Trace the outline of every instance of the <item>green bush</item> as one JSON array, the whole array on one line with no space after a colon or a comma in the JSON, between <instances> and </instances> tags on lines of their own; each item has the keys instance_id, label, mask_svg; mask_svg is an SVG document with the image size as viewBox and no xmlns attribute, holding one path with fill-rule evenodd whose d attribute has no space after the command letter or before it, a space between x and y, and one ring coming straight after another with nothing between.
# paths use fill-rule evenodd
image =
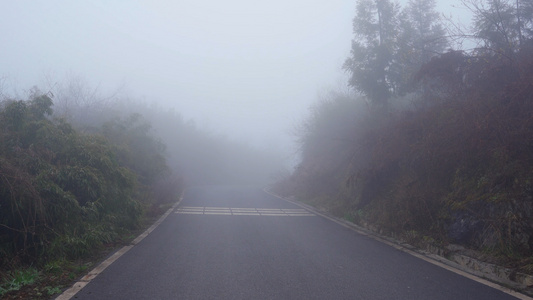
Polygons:
<instances>
[{"instance_id":1,"label":"green bush","mask_svg":"<svg viewBox=\"0 0 533 300\"><path fill-rule=\"evenodd\" d=\"M77 258L88 254L102 244L111 242L122 230L137 228L142 215L142 207L138 200L139 194L138 175L118 160L116 146L111 144L104 136L82 134L73 129L69 124L61 120L50 120L52 100L46 95L35 95L28 101L5 101L0 111L0 167L0 251L3 255L0 265L5 265L14 258L18 261L34 261L40 258L64 256L71 258ZM147 158L140 155L135 158L141 161Z\"/></svg>"}]
</instances>

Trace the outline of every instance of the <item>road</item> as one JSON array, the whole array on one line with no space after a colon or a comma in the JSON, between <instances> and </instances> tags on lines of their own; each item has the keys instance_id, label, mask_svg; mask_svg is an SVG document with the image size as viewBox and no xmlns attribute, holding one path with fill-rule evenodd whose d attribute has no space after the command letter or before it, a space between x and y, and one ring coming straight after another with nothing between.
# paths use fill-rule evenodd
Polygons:
<instances>
[{"instance_id":1,"label":"road","mask_svg":"<svg viewBox=\"0 0 533 300\"><path fill-rule=\"evenodd\" d=\"M199 187L189 189L178 207L150 234L106 269L77 294L74 299L357 299L517 299L509 295L441 268L346 228L285 201L267 194L258 189L247 187Z\"/></svg>"}]
</instances>

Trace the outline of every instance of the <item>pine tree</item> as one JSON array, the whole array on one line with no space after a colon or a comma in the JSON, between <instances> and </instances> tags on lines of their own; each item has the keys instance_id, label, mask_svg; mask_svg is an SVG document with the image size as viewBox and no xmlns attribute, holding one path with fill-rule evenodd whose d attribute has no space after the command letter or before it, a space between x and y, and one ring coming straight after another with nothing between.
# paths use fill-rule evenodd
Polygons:
<instances>
[{"instance_id":1,"label":"pine tree","mask_svg":"<svg viewBox=\"0 0 533 300\"><path fill-rule=\"evenodd\" d=\"M345 61L344 68L352 74L348 84L369 98L374 104L385 105L392 94L392 86L389 72L396 49L396 41L398 34L398 21L399 5L395 4L388 0L362 0L357 3L356 10L356 15L353 21L353 29L355 37L352 42L351 56Z\"/></svg>"},{"instance_id":2,"label":"pine tree","mask_svg":"<svg viewBox=\"0 0 533 300\"><path fill-rule=\"evenodd\" d=\"M448 44L443 27L439 22L439 16L435 9L435 0L411 0L406 9L400 12L400 6L388 0L360 0L356 7L356 15L353 21L354 38L352 42L351 56L345 61L344 68L352 74L348 84L369 98L372 103L380 105L386 105L391 97L401 96L414 90L415 86L412 78L422 65L430 60L435 55L443 52Z\"/></svg>"},{"instance_id":3,"label":"pine tree","mask_svg":"<svg viewBox=\"0 0 533 300\"><path fill-rule=\"evenodd\" d=\"M393 73L394 90L396 95L403 95L414 90L415 87L412 80L413 74L419 71L422 65L430 61L432 57L443 52L449 44L445 36L445 31L440 21L439 15L435 10L436 4L435 0L410 0L407 7L403 10L400 16L400 32L398 40L398 45L392 69Z\"/></svg>"}]
</instances>

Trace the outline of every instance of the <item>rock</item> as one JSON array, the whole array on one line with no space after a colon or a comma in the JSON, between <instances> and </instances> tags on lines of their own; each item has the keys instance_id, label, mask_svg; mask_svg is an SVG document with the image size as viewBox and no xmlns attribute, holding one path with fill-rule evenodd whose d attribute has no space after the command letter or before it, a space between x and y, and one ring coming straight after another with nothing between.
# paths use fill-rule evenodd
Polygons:
<instances>
[{"instance_id":1,"label":"rock","mask_svg":"<svg viewBox=\"0 0 533 300\"><path fill-rule=\"evenodd\" d=\"M481 231L483 227L482 222L476 219L472 216L466 212L463 211L459 212L455 212L452 216L452 220L451 224L447 227L447 235L454 243L465 244L469 244L476 235L476 233Z\"/></svg>"}]
</instances>

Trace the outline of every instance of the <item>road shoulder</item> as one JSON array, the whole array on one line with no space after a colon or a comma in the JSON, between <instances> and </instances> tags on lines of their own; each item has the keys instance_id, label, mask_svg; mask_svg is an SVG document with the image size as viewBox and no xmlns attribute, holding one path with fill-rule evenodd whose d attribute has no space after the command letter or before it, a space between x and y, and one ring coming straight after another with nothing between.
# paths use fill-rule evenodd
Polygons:
<instances>
[{"instance_id":1,"label":"road shoulder","mask_svg":"<svg viewBox=\"0 0 533 300\"><path fill-rule=\"evenodd\" d=\"M340 218L334 216L324 211L319 211L315 207L290 199L279 196L274 193L264 189L265 193L311 211L317 215L321 216L358 233L369 237L423 260L480 283L486 285L523 300L533 300L533 276L525 274L518 274L512 270L499 266L493 264L489 264L461 254L453 254L445 257L440 254L447 252L442 249L437 248L424 250L420 249L401 241L382 235L377 232Z\"/></svg>"}]
</instances>

